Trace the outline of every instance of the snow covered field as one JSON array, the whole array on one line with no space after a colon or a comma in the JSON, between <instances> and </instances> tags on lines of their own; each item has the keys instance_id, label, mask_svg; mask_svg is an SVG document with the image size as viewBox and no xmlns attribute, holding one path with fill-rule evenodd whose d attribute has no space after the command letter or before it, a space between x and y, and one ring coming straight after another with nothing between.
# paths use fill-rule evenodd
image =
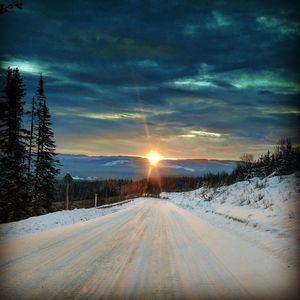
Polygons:
<instances>
[{"instance_id":1,"label":"snow covered field","mask_svg":"<svg viewBox=\"0 0 300 300\"><path fill-rule=\"evenodd\" d=\"M30 218L20 221L3 224L0 225L0 240L6 240L20 237L40 232L44 232L49 230L67 225L75 224L86 221L122 210L130 206L135 205L137 201L142 201L139 199L120 205L109 207L94 208L82 209L77 209L66 211L60 211L48 214Z\"/></svg>"},{"instance_id":2,"label":"snow covered field","mask_svg":"<svg viewBox=\"0 0 300 300\"><path fill-rule=\"evenodd\" d=\"M299 256L298 244L300 235L299 234L300 179L298 173L286 176L270 176L264 179L254 178L250 180L236 183L232 185L216 188L201 188L191 192L175 193L162 193L161 196L167 198L173 203L181 207L192 211L196 214L207 220L214 225L236 234L245 239L251 240L260 246L269 250L279 257L292 262Z\"/></svg>"}]
</instances>

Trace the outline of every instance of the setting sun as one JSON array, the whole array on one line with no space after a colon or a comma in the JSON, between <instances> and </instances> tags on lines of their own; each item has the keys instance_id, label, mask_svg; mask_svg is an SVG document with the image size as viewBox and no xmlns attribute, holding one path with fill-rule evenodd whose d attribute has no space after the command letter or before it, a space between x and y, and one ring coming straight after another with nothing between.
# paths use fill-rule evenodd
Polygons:
<instances>
[{"instance_id":1,"label":"setting sun","mask_svg":"<svg viewBox=\"0 0 300 300\"><path fill-rule=\"evenodd\" d=\"M159 153L155 151L153 151L149 152L146 156L146 157L149 161L152 166L157 166L158 162L162 159L164 158L159 154Z\"/></svg>"}]
</instances>

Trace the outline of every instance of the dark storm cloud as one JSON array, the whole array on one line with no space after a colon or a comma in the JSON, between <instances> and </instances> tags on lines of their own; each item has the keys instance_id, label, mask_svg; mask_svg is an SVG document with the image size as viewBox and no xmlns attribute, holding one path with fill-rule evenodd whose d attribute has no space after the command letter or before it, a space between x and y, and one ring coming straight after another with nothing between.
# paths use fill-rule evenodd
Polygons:
<instances>
[{"instance_id":1,"label":"dark storm cloud","mask_svg":"<svg viewBox=\"0 0 300 300\"><path fill-rule=\"evenodd\" d=\"M5 28L0 46L2 66L19 66L24 76L30 98L36 87L37 75L42 71L46 78L46 91L50 107L53 112L55 129L60 140L76 131L82 134L86 131L96 135L115 136L119 134L132 138L135 133L142 134L144 120L148 122L153 136L191 136L190 130L215 132L228 136L229 141L244 139L250 143L274 143L286 129L300 143L299 136L294 134L299 120L299 85L297 69L299 62L297 51L299 43L299 14L296 5L282 1L274 1L269 5L260 1L251 1L251 3L215 1L177 1L163 3L159 1L44 1L30 0L24 2L24 9L1 16L2 28ZM213 143L219 143L217 137Z\"/></svg>"}]
</instances>

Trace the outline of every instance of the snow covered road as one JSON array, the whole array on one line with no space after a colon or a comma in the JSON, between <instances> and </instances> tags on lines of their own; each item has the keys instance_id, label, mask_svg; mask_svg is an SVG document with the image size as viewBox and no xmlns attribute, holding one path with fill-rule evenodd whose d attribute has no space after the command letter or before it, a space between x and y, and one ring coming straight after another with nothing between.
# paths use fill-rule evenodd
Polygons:
<instances>
[{"instance_id":1,"label":"snow covered road","mask_svg":"<svg viewBox=\"0 0 300 300\"><path fill-rule=\"evenodd\" d=\"M268 253L247 241L239 239L234 235L214 226L195 215L167 201L149 198L121 211L81 223L70 225L44 232L0 243L1 250L0 269L1 274L0 289L1 299L177 299L286 299L291 290L295 277L293 270Z\"/></svg>"}]
</instances>

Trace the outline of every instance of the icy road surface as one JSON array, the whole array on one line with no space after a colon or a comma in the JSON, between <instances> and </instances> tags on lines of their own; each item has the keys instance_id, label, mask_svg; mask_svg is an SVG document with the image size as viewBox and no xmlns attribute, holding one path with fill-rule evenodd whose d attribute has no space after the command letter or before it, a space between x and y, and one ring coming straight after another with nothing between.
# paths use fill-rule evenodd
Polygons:
<instances>
[{"instance_id":1,"label":"icy road surface","mask_svg":"<svg viewBox=\"0 0 300 300\"><path fill-rule=\"evenodd\" d=\"M3 241L0 245L1 253L0 266L1 270L0 291L1 299L211 299L285 299L291 291L295 276L292 269L256 246L216 227L185 210L165 200L147 199L118 212L78 224L71 225L56 229L9 241Z\"/></svg>"}]
</instances>

